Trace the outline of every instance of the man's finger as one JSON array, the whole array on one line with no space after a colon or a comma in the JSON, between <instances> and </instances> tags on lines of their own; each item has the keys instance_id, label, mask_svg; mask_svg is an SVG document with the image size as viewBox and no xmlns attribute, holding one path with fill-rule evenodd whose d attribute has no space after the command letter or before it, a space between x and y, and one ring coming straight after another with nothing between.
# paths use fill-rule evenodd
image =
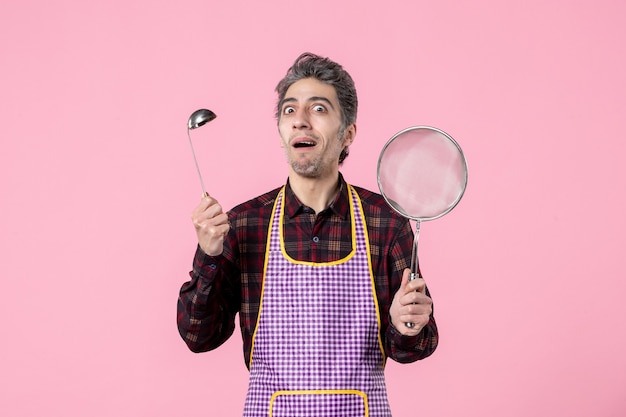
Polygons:
<instances>
[{"instance_id":1,"label":"man's finger","mask_svg":"<svg viewBox=\"0 0 626 417\"><path fill-rule=\"evenodd\" d=\"M426 284L425 285L425 280L421 278L416 278L412 280L411 280L408 287L409 287L410 291L416 291L425 294Z\"/></svg>"}]
</instances>

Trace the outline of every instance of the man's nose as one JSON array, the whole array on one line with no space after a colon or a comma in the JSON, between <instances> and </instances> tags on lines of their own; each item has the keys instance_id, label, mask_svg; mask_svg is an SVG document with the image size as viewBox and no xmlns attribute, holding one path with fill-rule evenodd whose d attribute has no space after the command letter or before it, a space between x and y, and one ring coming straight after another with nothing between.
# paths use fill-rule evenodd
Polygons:
<instances>
[{"instance_id":1,"label":"man's nose","mask_svg":"<svg viewBox=\"0 0 626 417\"><path fill-rule=\"evenodd\" d=\"M309 120L308 115L305 110L298 110L296 113L295 117L293 119L293 127L297 129L306 129L310 128L310 124Z\"/></svg>"}]
</instances>

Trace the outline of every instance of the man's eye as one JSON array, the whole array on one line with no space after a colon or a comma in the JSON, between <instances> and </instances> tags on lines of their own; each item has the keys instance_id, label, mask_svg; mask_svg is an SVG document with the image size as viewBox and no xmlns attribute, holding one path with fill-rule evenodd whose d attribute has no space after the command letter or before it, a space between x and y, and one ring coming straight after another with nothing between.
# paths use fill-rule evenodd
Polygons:
<instances>
[{"instance_id":1,"label":"man's eye","mask_svg":"<svg viewBox=\"0 0 626 417\"><path fill-rule=\"evenodd\" d=\"M295 110L293 107L285 107L283 110L283 114L290 114L296 111Z\"/></svg>"},{"instance_id":2,"label":"man's eye","mask_svg":"<svg viewBox=\"0 0 626 417\"><path fill-rule=\"evenodd\" d=\"M314 111L317 112L325 112L326 110L326 108L324 106L320 105L315 105L313 108Z\"/></svg>"}]
</instances>

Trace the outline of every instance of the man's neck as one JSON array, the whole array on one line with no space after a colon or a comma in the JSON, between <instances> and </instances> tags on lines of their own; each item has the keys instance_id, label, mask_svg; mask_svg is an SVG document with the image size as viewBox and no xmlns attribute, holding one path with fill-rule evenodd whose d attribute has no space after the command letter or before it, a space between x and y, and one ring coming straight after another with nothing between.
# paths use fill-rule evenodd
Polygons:
<instances>
[{"instance_id":1,"label":"man's neck","mask_svg":"<svg viewBox=\"0 0 626 417\"><path fill-rule=\"evenodd\" d=\"M302 204L311 208L317 213L327 208L334 199L339 189L339 174L337 170L333 175L326 176L322 178L307 178L291 173L289 179L291 188Z\"/></svg>"}]
</instances>

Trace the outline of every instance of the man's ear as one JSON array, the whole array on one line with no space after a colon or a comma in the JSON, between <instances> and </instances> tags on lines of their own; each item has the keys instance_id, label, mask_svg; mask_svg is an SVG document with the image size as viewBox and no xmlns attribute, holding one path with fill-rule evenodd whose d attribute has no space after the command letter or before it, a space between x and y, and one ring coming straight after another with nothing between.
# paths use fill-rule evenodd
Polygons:
<instances>
[{"instance_id":1,"label":"man's ear","mask_svg":"<svg viewBox=\"0 0 626 417\"><path fill-rule=\"evenodd\" d=\"M285 147L284 144L281 134L279 127L277 130L278 130L278 136L280 147L283 148Z\"/></svg>"},{"instance_id":2,"label":"man's ear","mask_svg":"<svg viewBox=\"0 0 626 417\"><path fill-rule=\"evenodd\" d=\"M346 129L343 140L343 146L346 147L350 146L353 142L356 136L357 128L356 124L350 124Z\"/></svg>"}]
</instances>

